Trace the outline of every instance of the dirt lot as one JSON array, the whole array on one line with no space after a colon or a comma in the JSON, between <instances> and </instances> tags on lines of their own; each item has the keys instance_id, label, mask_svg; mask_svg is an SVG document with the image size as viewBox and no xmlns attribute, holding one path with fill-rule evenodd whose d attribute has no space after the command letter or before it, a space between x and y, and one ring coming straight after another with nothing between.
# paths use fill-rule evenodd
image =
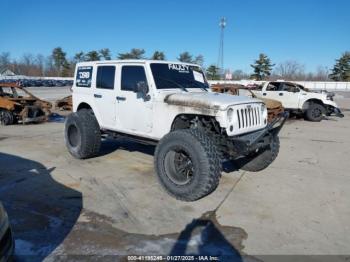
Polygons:
<instances>
[{"instance_id":1,"label":"dirt lot","mask_svg":"<svg viewBox=\"0 0 350 262\"><path fill-rule=\"evenodd\" d=\"M281 132L281 149L277 160L267 169L258 173L245 173L226 166L219 188L212 195L193 203L186 203L174 200L161 190L155 178L153 167L153 156L154 148L124 141L104 141L100 157L82 161L73 159L65 148L63 138L63 123L48 123L36 125L0 127L0 197L8 211L16 240L16 256L21 260L40 257L51 261L58 255L118 255L135 254L154 255L207 253L228 255L228 262L233 258L240 259L242 254L248 255L247 260L265 259L261 255L293 254L304 255L345 255L350 253L350 207L349 203L350 165L349 161L350 149L350 111L346 110L344 119L333 118L319 123L312 123L300 120L290 120ZM36 94L51 100L62 97L68 93L67 89L60 89L56 95L42 90ZM338 98L342 107L349 109L350 99L341 94Z\"/></svg>"}]
</instances>

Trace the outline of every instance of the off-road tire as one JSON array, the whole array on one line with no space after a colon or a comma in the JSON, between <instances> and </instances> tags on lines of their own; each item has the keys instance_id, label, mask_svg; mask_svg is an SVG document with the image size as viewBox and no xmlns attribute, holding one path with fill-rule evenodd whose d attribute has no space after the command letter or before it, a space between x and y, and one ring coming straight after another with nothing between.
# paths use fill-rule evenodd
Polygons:
<instances>
[{"instance_id":1,"label":"off-road tire","mask_svg":"<svg viewBox=\"0 0 350 262\"><path fill-rule=\"evenodd\" d=\"M326 110L324 106L320 104L315 103L311 103L305 113L305 117L307 121L308 120L314 122L319 122L323 119L323 115L327 114L326 113Z\"/></svg>"},{"instance_id":2,"label":"off-road tire","mask_svg":"<svg viewBox=\"0 0 350 262\"><path fill-rule=\"evenodd\" d=\"M11 125L13 124L15 120L14 117L13 113L5 109L0 109L0 125L5 125L3 126Z\"/></svg>"},{"instance_id":3,"label":"off-road tire","mask_svg":"<svg viewBox=\"0 0 350 262\"><path fill-rule=\"evenodd\" d=\"M235 161L235 163L239 169L246 171L255 172L257 172L263 170L269 166L277 157L279 152L280 144L279 138L276 134L271 138L271 142L269 146L265 148L253 155L241 158Z\"/></svg>"},{"instance_id":4,"label":"off-road tire","mask_svg":"<svg viewBox=\"0 0 350 262\"><path fill-rule=\"evenodd\" d=\"M65 122L65 142L70 154L79 159L85 159L97 156L100 150L101 142L101 134L99 125L92 111L93 110L83 109L75 113L73 113L68 116Z\"/></svg>"},{"instance_id":5,"label":"off-road tire","mask_svg":"<svg viewBox=\"0 0 350 262\"><path fill-rule=\"evenodd\" d=\"M213 192L218 186L221 175L221 161L214 142L207 134L197 129L183 129L174 131L168 134L161 139L156 148L154 159L155 167L158 179L160 183L167 193L179 200L186 201L195 201ZM193 173L190 181L185 184L181 185L173 182L169 177L166 170L169 170L169 166L166 162L166 155L173 150L182 150L188 155L192 162L193 168Z\"/></svg>"}]
</instances>

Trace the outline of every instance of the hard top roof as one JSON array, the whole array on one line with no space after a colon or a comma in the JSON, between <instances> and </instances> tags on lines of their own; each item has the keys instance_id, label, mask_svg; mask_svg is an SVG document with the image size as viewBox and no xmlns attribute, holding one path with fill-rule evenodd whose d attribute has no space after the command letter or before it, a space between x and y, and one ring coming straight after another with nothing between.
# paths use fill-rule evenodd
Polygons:
<instances>
[{"instance_id":1,"label":"hard top roof","mask_svg":"<svg viewBox=\"0 0 350 262\"><path fill-rule=\"evenodd\" d=\"M137 59L128 59L124 60L112 60L94 61L90 61L80 62L76 64L79 65L85 65L104 64L117 64L121 63L125 64L130 63L149 64L153 63L172 64L181 64L200 67L201 66L196 64L190 63L186 63L178 61L173 61L157 60Z\"/></svg>"}]
</instances>

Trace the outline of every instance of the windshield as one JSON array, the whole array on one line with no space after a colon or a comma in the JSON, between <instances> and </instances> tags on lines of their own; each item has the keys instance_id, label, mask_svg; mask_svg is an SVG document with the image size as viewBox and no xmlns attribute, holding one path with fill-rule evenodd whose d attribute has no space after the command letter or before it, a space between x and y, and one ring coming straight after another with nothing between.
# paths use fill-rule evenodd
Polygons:
<instances>
[{"instance_id":1,"label":"windshield","mask_svg":"<svg viewBox=\"0 0 350 262\"><path fill-rule=\"evenodd\" d=\"M183 89L185 92L187 88L198 88L206 90L209 86L202 71L200 67L196 66L192 66L184 64L172 64L156 63L152 63L151 68L157 89Z\"/></svg>"}]
</instances>

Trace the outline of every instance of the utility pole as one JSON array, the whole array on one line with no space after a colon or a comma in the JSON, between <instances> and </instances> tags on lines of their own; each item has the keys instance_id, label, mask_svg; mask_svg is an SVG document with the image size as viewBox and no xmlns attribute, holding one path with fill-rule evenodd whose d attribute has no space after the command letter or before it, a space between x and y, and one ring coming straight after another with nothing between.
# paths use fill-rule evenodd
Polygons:
<instances>
[{"instance_id":1,"label":"utility pole","mask_svg":"<svg viewBox=\"0 0 350 262\"><path fill-rule=\"evenodd\" d=\"M221 32L220 33L220 37L219 50L217 67L219 71L220 79L223 80L224 78L224 30L226 26L226 18L224 17L222 17L219 24Z\"/></svg>"}]
</instances>

